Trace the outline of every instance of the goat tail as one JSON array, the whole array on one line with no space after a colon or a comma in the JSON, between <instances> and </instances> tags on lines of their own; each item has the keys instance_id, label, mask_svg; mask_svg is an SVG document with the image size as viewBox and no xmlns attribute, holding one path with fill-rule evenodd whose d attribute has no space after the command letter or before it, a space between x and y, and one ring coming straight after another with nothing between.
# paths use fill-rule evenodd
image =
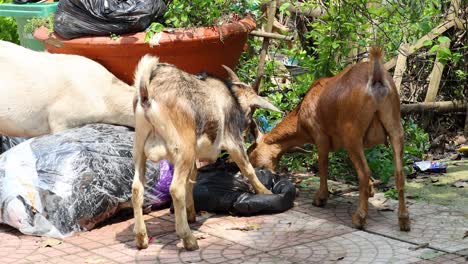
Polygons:
<instances>
[{"instance_id":1,"label":"goat tail","mask_svg":"<svg viewBox=\"0 0 468 264\"><path fill-rule=\"evenodd\" d=\"M369 73L368 88L377 100L379 100L386 96L390 90L390 86L387 80L387 76L385 68L382 61L383 59L383 50L379 47L374 46L370 48L369 61Z\"/></svg>"},{"instance_id":2,"label":"goat tail","mask_svg":"<svg viewBox=\"0 0 468 264\"><path fill-rule=\"evenodd\" d=\"M139 62L136 71L135 70L134 85L136 86L139 99L142 106L147 106L149 99L149 93L148 88L153 77L153 71L159 62L159 58L154 56L149 55L145 55Z\"/></svg>"}]
</instances>

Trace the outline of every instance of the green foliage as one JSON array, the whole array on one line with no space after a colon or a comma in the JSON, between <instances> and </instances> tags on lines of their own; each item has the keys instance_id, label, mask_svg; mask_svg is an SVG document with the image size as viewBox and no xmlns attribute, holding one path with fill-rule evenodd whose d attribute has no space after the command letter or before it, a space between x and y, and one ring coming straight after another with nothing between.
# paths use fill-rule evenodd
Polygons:
<instances>
[{"instance_id":1,"label":"green foliage","mask_svg":"<svg viewBox=\"0 0 468 264\"><path fill-rule=\"evenodd\" d=\"M412 43L428 32L441 21L442 13L441 9L442 3L448 0L436 1L396 1L374 2L366 0L347 0L338 2L330 0L324 2L326 11L325 15L313 21L308 24L308 31L305 36L313 45L301 48L309 54L306 64L313 65L310 69L315 78L331 75L340 71L351 62L356 53L364 52L366 47L375 44L383 46L388 58L395 56L400 45L404 41ZM293 3L298 8L312 8L317 6L311 1L304 1L304 3Z\"/></svg>"},{"instance_id":2,"label":"green foliage","mask_svg":"<svg viewBox=\"0 0 468 264\"><path fill-rule=\"evenodd\" d=\"M310 171L314 164L317 160L317 151L312 151L314 152L310 155L305 154L301 153L296 153L288 154L283 156L279 163L279 167L280 167L288 171L297 172L310 172Z\"/></svg>"},{"instance_id":3,"label":"green foliage","mask_svg":"<svg viewBox=\"0 0 468 264\"><path fill-rule=\"evenodd\" d=\"M120 35L113 33L111 33L109 37L114 41L118 41L121 37Z\"/></svg>"},{"instance_id":4,"label":"green foliage","mask_svg":"<svg viewBox=\"0 0 468 264\"><path fill-rule=\"evenodd\" d=\"M156 22L153 22L148 28L146 31L145 39L144 40L145 42L149 42L154 35L158 33L163 31L164 27L165 26L161 24Z\"/></svg>"},{"instance_id":5,"label":"green foliage","mask_svg":"<svg viewBox=\"0 0 468 264\"><path fill-rule=\"evenodd\" d=\"M171 26L176 28L200 26L213 25L215 24L216 19L218 19L224 11L228 10L229 2L222 0L213 0L209 1L203 0L194 0L190 1L178 0L173 0L164 16L168 26Z\"/></svg>"},{"instance_id":6,"label":"green foliage","mask_svg":"<svg viewBox=\"0 0 468 264\"><path fill-rule=\"evenodd\" d=\"M429 134L424 131L421 127L419 127L413 119L409 118L408 120L402 120L403 125L405 133L405 143L403 160L404 164L410 164L414 161L417 161L423 159L424 155L428 150L430 145L429 140ZM412 165L405 167L407 173L414 173Z\"/></svg>"},{"instance_id":7,"label":"green foliage","mask_svg":"<svg viewBox=\"0 0 468 264\"><path fill-rule=\"evenodd\" d=\"M15 19L11 17L0 17L0 40L10 41L11 42L19 44L19 38L17 33L17 29ZM7 3L11 2L11 0L0 0L0 4Z\"/></svg>"},{"instance_id":8,"label":"green foliage","mask_svg":"<svg viewBox=\"0 0 468 264\"><path fill-rule=\"evenodd\" d=\"M427 151L429 147L429 135L421 128L417 125L413 119L406 120L402 119L402 122L405 134L405 140L403 160L405 174L409 174L414 172L412 165L413 162L423 159L424 155ZM365 155L373 177L379 179L386 184L394 174L394 169L393 152L391 146L387 147L383 145L379 145L365 150ZM341 150L332 154L330 160L330 177L335 179L351 181L357 181L357 177L351 162L345 151Z\"/></svg>"},{"instance_id":9,"label":"green foliage","mask_svg":"<svg viewBox=\"0 0 468 264\"><path fill-rule=\"evenodd\" d=\"M310 187L308 186L315 182L319 182L321 180L317 177L310 177L308 178L307 178L303 180L299 183L299 187L301 188L305 188Z\"/></svg>"},{"instance_id":10,"label":"green foliage","mask_svg":"<svg viewBox=\"0 0 468 264\"><path fill-rule=\"evenodd\" d=\"M438 58L441 63L445 64L450 61L452 61L455 63L457 63L463 55L458 52L456 52L452 53L449 47L441 45L443 44L451 41L449 37L443 36L441 36L437 38L438 44L433 45L430 49L428 53L437 54ZM426 43L426 42L423 44L428 44L427 46L431 46L432 44L432 40L430 44Z\"/></svg>"},{"instance_id":11,"label":"green foliage","mask_svg":"<svg viewBox=\"0 0 468 264\"><path fill-rule=\"evenodd\" d=\"M398 192L395 188L391 188L385 192L384 195L387 198L395 200L398 200Z\"/></svg>"},{"instance_id":12,"label":"green foliage","mask_svg":"<svg viewBox=\"0 0 468 264\"><path fill-rule=\"evenodd\" d=\"M412 44L428 32L442 21L444 11L450 1L446 0L416 1L379 1L351 0L337 1L323 1L326 15L309 22L305 36L306 44L290 46L278 41L275 46L270 46L269 56L274 58L278 55L283 55L296 62L308 72L288 79L289 83L285 85L278 83L272 77L282 75L284 66L272 61L267 61L265 67L265 76L260 93L281 109L288 112L295 108L309 89L313 81L321 77L334 75L345 67L362 58L359 54L364 53L369 46L377 44L384 48L387 60L395 56L401 43L406 42ZM402 120L405 132L404 167L406 173L413 173L412 162L423 158L429 146L428 134L419 127L414 120ZM386 182L394 175L393 154L391 148L382 145L367 149L365 153L373 176ZM330 178L357 182L356 173L346 151L341 150L330 154L329 170ZM248 43L250 47L248 51L242 55L237 71L243 81L252 82L255 77L261 45L261 39L250 39ZM309 170L317 161L316 150L313 155L295 154L285 155L279 163L282 168L291 171ZM461 54L437 47L449 40L445 35L431 41L427 41L423 44L435 54L438 53L444 63L457 62L462 59ZM279 8L281 15L288 15L287 7L303 8L316 7L312 1L286 1ZM255 114L255 118L264 117L272 127L283 118L282 114L259 110ZM455 74L461 78L466 78L467 74L464 70L457 70Z\"/></svg>"},{"instance_id":13,"label":"green foliage","mask_svg":"<svg viewBox=\"0 0 468 264\"><path fill-rule=\"evenodd\" d=\"M32 33L38 28L43 26L47 28L50 34L54 31L54 14L50 14L49 16L45 17L34 17L28 20L24 27L24 31L27 33Z\"/></svg>"},{"instance_id":14,"label":"green foliage","mask_svg":"<svg viewBox=\"0 0 468 264\"><path fill-rule=\"evenodd\" d=\"M157 33L161 32L165 27L172 28L187 28L205 26L215 26L223 23L225 18L230 18L234 14L239 15L243 15L247 13L256 13L258 4L258 0L243 0L239 1L231 0L214 0L210 1L202 0L193 0L189 1L181 0L174 0L169 4L167 12L164 15L164 24L156 22L152 23L147 30L145 38L145 42L147 42Z\"/></svg>"}]
</instances>

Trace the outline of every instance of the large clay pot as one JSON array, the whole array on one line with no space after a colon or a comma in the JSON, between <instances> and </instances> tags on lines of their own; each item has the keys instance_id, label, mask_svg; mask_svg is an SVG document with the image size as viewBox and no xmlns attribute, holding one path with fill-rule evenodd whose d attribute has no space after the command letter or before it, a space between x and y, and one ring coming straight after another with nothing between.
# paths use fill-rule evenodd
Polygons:
<instances>
[{"instance_id":1,"label":"large clay pot","mask_svg":"<svg viewBox=\"0 0 468 264\"><path fill-rule=\"evenodd\" d=\"M249 32L255 28L256 23L250 16L239 21L227 23L221 26L204 27L189 29L176 29L171 32L164 32L160 33L158 44L152 47L144 42L145 32L123 35L117 39L112 39L108 36L96 37L85 37L67 40L55 34L50 34L46 28L40 28L35 31L34 37L44 42L47 51L51 53L73 54L85 56L100 63L119 78L129 84L133 84L134 71L140 58L148 53L159 56L161 62L171 63L188 72L193 74L205 71L211 74L223 78L228 76L221 66L223 64L233 68L237 65L240 56L244 49Z\"/></svg>"}]
</instances>

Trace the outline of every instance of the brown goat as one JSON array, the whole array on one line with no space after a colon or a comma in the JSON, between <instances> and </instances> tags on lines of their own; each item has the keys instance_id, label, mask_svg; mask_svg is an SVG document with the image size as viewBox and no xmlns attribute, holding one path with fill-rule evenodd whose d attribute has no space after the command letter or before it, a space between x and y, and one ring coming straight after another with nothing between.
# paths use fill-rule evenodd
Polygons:
<instances>
[{"instance_id":1,"label":"brown goat","mask_svg":"<svg viewBox=\"0 0 468 264\"><path fill-rule=\"evenodd\" d=\"M258 107L279 111L272 104L256 94L250 86L241 82L232 70L224 66L231 78L232 82L226 82L210 77L198 78L180 70L169 64L159 63L158 58L146 55L140 62L137 68L135 79L137 93L134 103L136 124L134 146L135 174L132 186L132 197L135 219L136 244L139 249L148 247L148 238L142 214L143 192L144 192L146 160L158 161L162 159L168 159L174 164L175 169L170 191L174 205L176 225L176 232L183 242L184 247L188 250L198 249L198 244L189 227L188 221L194 222L196 217L192 191L197 172L195 165L196 159L215 161L221 150L226 150L239 167L243 175L247 177L257 193L271 193L258 179L243 146L243 135L251 120L251 108Z\"/></svg>"},{"instance_id":2,"label":"brown goat","mask_svg":"<svg viewBox=\"0 0 468 264\"><path fill-rule=\"evenodd\" d=\"M315 81L301 103L291 112L270 132L258 138L248 151L250 160L254 167L264 167L274 170L281 156L291 148L311 142L317 146L320 183L320 187L314 198L314 206L325 206L329 195L327 183L328 171L328 152L342 148L346 150L357 172L359 179L359 206L352 218L353 225L361 229L365 227L368 210L368 197L373 195L373 188L370 179L370 171L364 153L364 148L379 144L386 143L388 135L392 146L395 166L395 177L399 200L399 209L398 213L400 230L409 232L410 228L409 214L405 203L404 190L405 178L402 169L402 160L404 141L404 134L400 119L400 104L398 92L391 77L382 64L382 50L373 46L370 51L370 61L356 64L347 68L334 77L324 78Z\"/></svg>"}]
</instances>

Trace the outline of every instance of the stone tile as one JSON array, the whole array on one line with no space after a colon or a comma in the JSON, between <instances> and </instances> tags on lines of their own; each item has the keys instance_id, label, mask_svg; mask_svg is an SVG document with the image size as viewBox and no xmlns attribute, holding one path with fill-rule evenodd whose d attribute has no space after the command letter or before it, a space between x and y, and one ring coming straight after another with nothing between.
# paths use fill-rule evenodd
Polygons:
<instances>
[{"instance_id":1,"label":"stone tile","mask_svg":"<svg viewBox=\"0 0 468 264\"><path fill-rule=\"evenodd\" d=\"M2 224L0 231L0 263L15 263L24 260L29 261L27 258L36 252L40 245L41 239L40 237L27 236L22 234L18 231Z\"/></svg>"},{"instance_id":2,"label":"stone tile","mask_svg":"<svg viewBox=\"0 0 468 264\"><path fill-rule=\"evenodd\" d=\"M134 239L133 229L134 223L134 219L128 219L128 220L100 227L87 232L80 233L65 239L65 241L90 250L105 246L128 242ZM144 215L146 225L149 236L153 236L175 232L175 226L174 222L155 217L151 215Z\"/></svg>"},{"instance_id":3,"label":"stone tile","mask_svg":"<svg viewBox=\"0 0 468 264\"><path fill-rule=\"evenodd\" d=\"M284 264L295 263L282 256L273 256L265 253L261 253L256 255L248 256L238 259L227 262L225 263L234 264Z\"/></svg>"},{"instance_id":4,"label":"stone tile","mask_svg":"<svg viewBox=\"0 0 468 264\"><path fill-rule=\"evenodd\" d=\"M156 210L155 210L148 214L154 217L156 217L169 221L175 222L175 215L172 213L171 213L169 208L164 208L166 209Z\"/></svg>"},{"instance_id":5,"label":"stone tile","mask_svg":"<svg viewBox=\"0 0 468 264\"><path fill-rule=\"evenodd\" d=\"M408 208L413 229L409 232L403 232L399 231L397 212L397 201L389 200L386 207L391 210L381 210L381 207L375 205L376 198L370 198L368 221L366 228L368 231L403 240L418 244L423 243L430 243L430 246L436 249L453 253L460 250L468 249L468 240L463 238L464 233L468 228L468 216L460 212L450 211L447 207L423 202L408 202ZM358 204L357 197L357 193L352 193L345 196L332 196L325 207L319 208L312 205L312 193L302 193L302 197L297 200L298 205L293 210L352 227L351 218L356 209Z\"/></svg>"},{"instance_id":6,"label":"stone tile","mask_svg":"<svg viewBox=\"0 0 468 264\"><path fill-rule=\"evenodd\" d=\"M11 227L0 224L0 263L248 263L437 263L466 263L468 254L468 239L461 239L467 229L467 216L443 207L421 202L409 203L410 214L413 222L412 231L408 233L398 231L396 211L380 210L378 199L370 199L369 219L366 233L351 228L351 217L357 205L357 198L355 193L339 196L331 196L328 204L323 209L312 206L313 189L301 192L293 209L281 214L246 217L204 214L196 218L197 222L190 226L199 238L200 250L189 252L183 249L181 241L175 234L174 215L167 209L152 212L144 217L149 234L154 239L147 250L137 250L134 241L132 217L116 218L88 232L80 233L64 240L62 244L41 249L41 243L45 238L23 235ZM413 251L408 248L417 243L429 243L431 248L426 248ZM396 209L396 201L388 201L388 208ZM401 242L406 240L412 243Z\"/></svg>"},{"instance_id":7,"label":"stone tile","mask_svg":"<svg viewBox=\"0 0 468 264\"><path fill-rule=\"evenodd\" d=\"M269 250L275 248L280 248L289 245L293 245L326 238L354 231L353 229L346 226L337 224L326 220L317 218L299 212L289 211L281 214L246 217L233 217L231 216L206 220L199 229L200 231L260 250Z\"/></svg>"},{"instance_id":8,"label":"stone tile","mask_svg":"<svg viewBox=\"0 0 468 264\"><path fill-rule=\"evenodd\" d=\"M421 264L433 264L437 263L450 264L467 263L468 261L468 257L464 256L457 255L453 254L443 254L445 255L435 257L430 259L428 259L422 260L416 263Z\"/></svg>"},{"instance_id":9,"label":"stone tile","mask_svg":"<svg viewBox=\"0 0 468 264\"><path fill-rule=\"evenodd\" d=\"M162 263L226 263L233 260L240 259L244 257L260 253L260 251L226 240L199 232L193 232L198 239L198 242L200 249L195 251L186 251L183 247L181 240L174 234L169 234L157 237L146 250L136 250L134 242L127 243L127 246L132 249L126 253L130 255L134 254L135 262ZM111 248L114 250L119 250L119 248Z\"/></svg>"},{"instance_id":10,"label":"stone tile","mask_svg":"<svg viewBox=\"0 0 468 264\"><path fill-rule=\"evenodd\" d=\"M468 258L468 249L463 249L465 250L462 250L455 252L455 254L466 257Z\"/></svg>"},{"instance_id":11,"label":"stone tile","mask_svg":"<svg viewBox=\"0 0 468 264\"><path fill-rule=\"evenodd\" d=\"M463 238L464 234L468 229L468 217L460 213L456 212L438 211L438 212L425 215L420 215L412 216L410 210L410 216L412 223L412 230L409 232L402 232L398 230L398 226L396 223L396 214L394 217L393 225L389 224L384 226L382 225L372 225L371 222L367 229L370 231L414 243L429 243L429 246L436 249L452 253L461 250L468 249L468 240Z\"/></svg>"},{"instance_id":12,"label":"stone tile","mask_svg":"<svg viewBox=\"0 0 468 264\"><path fill-rule=\"evenodd\" d=\"M275 256L282 257L294 263L335 263L338 261L340 263L415 263L422 260L420 257L426 252L433 251L430 249L421 249L413 251L408 249L414 245L375 235L362 231L356 231L354 232L345 234L326 239L318 240L303 244L270 251L269 254Z\"/></svg>"}]
</instances>

